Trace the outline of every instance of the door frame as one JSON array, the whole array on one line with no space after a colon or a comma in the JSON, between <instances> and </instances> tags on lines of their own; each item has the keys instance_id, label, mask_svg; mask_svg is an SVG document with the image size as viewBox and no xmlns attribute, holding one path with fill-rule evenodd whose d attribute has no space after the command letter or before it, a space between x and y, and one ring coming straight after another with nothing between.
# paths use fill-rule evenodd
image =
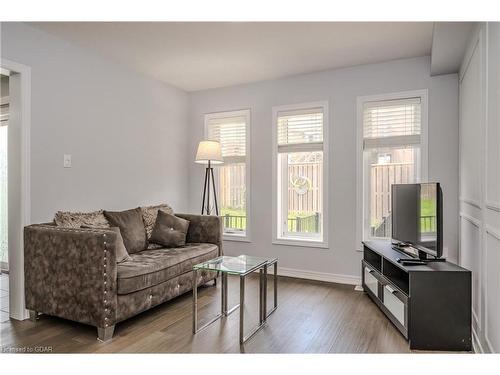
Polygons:
<instances>
[{"instance_id":1,"label":"door frame","mask_svg":"<svg viewBox=\"0 0 500 375\"><path fill-rule=\"evenodd\" d=\"M10 72L9 83L9 92L10 107L16 111L9 114L9 127L18 127L20 136L18 140L20 153L19 198L18 207L9 208L9 228L14 227L8 232L16 234L12 239L9 235L9 243L15 243L8 248L9 270L9 314L11 318L18 320L28 319L29 314L25 307L24 260L23 227L31 223L30 172L30 139L31 117L31 70L29 66L6 59L0 58L0 67ZM17 212L17 217L12 216L10 212Z\"/></svg>"}]
</instances>

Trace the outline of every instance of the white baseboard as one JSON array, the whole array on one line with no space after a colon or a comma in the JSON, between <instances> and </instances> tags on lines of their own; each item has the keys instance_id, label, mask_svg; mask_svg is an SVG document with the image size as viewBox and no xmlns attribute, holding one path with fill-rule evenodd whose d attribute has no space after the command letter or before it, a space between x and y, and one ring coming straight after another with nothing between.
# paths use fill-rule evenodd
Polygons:
<instances>
[{"instance_id":1,"label":"white baseboard","mask_svg":"<svg viewBox=\"0 0 500 375\"><path fill-rule=\"evenodd\" d=\"M313 271L293 269L291 268L278 267L278 275L282 276L286 276L298 278L321 281L344 284L353 285L359 285L361 282L361 278L356 276L328 273Z\"/></svg>"}]
</instances>

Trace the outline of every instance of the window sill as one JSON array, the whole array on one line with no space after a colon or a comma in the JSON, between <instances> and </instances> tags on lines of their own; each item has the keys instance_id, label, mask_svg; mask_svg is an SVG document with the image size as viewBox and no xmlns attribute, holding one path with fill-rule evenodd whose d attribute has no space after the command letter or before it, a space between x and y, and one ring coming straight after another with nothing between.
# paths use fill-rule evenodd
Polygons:
<instances>
[{"instance_id":1,"label":"window sill","mask_svg":"<svg viewBox=\"0 0 500 375\"><path fill-rule=\"evenodd\" d=\"M245 242L249 243L251 242L249 238L245 235L223 233L223 241Z\"/></svg>"},{"instance_id":2,"label":"window sill","mask_svg":"<svg viewBox=\"0 0 500 375\"><path fill-rule=\"evenodd\" d=\"M329 249L328 243L321 241L297 239L285 238L275 238L272 242L273 244L291 246L307 247L311 247L325 249Z\"/></svg>"}]
</instances>

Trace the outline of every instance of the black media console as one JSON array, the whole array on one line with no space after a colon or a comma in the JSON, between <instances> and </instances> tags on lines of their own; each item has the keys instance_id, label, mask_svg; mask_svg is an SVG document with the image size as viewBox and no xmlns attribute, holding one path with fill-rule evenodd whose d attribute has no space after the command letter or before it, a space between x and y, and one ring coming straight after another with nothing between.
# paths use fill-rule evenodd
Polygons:
<instances>
[{"instance_id":1,"label":"black media console","mask_svg":"<svg viewBox=\"0 0 500 375\"><path fill-rule=\"evenodd\" d=\"M392 248L391 241L364 241L364 251L362 263L362 284L365 291L410 343L410 349L429 350L472 351L471 333L471 272L454 264L447 262L433 262L426 265L403 265L396 260L412 258Z\"/></svg>"}]
</instances>

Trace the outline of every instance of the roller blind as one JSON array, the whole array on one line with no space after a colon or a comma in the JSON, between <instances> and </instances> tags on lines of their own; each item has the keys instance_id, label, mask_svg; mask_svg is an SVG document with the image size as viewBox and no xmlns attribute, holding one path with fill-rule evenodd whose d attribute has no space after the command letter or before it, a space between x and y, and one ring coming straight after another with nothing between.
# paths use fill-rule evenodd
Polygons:
<instances>
[{"instance_id":1,"label":"roller blind","mask_svg":"<svg viewBox=\"0 0 500 375\"><path fill-rule=\"evenodd\" d=\"M293 148L314 149L322 149L323 137L323 121L324 117L322 108L308 108L310 109L287 111L282 111L278 112L277 123L278 129L277 133L278 137L278 151L283 152Z\"/></svg>"},{"instance_id":2,"label":"roller blind","mask_svg":"<svg viewBox=\"0 0 500 375\"><path fill-rule=\"evenodd\" d=\"M212 118L209 119L207 125L208 139L211 140L218 141L221 145L222 155L225 162L244 162L246 153L246 116L232 116L234 117Z\"/></svg>"},{"instance_id":3,"label":"roller blind","mask_svg":"<svg viewBox=\"0 0 500 375\"><path fill-rule=\"evenodd\" d=\"M421 142L421 100L419 97L403 99L368 102L364 103L363 112L363 123L364 147L368 148L399 145L404 144L417 144Z\"/></svg>"}]
</instances>

